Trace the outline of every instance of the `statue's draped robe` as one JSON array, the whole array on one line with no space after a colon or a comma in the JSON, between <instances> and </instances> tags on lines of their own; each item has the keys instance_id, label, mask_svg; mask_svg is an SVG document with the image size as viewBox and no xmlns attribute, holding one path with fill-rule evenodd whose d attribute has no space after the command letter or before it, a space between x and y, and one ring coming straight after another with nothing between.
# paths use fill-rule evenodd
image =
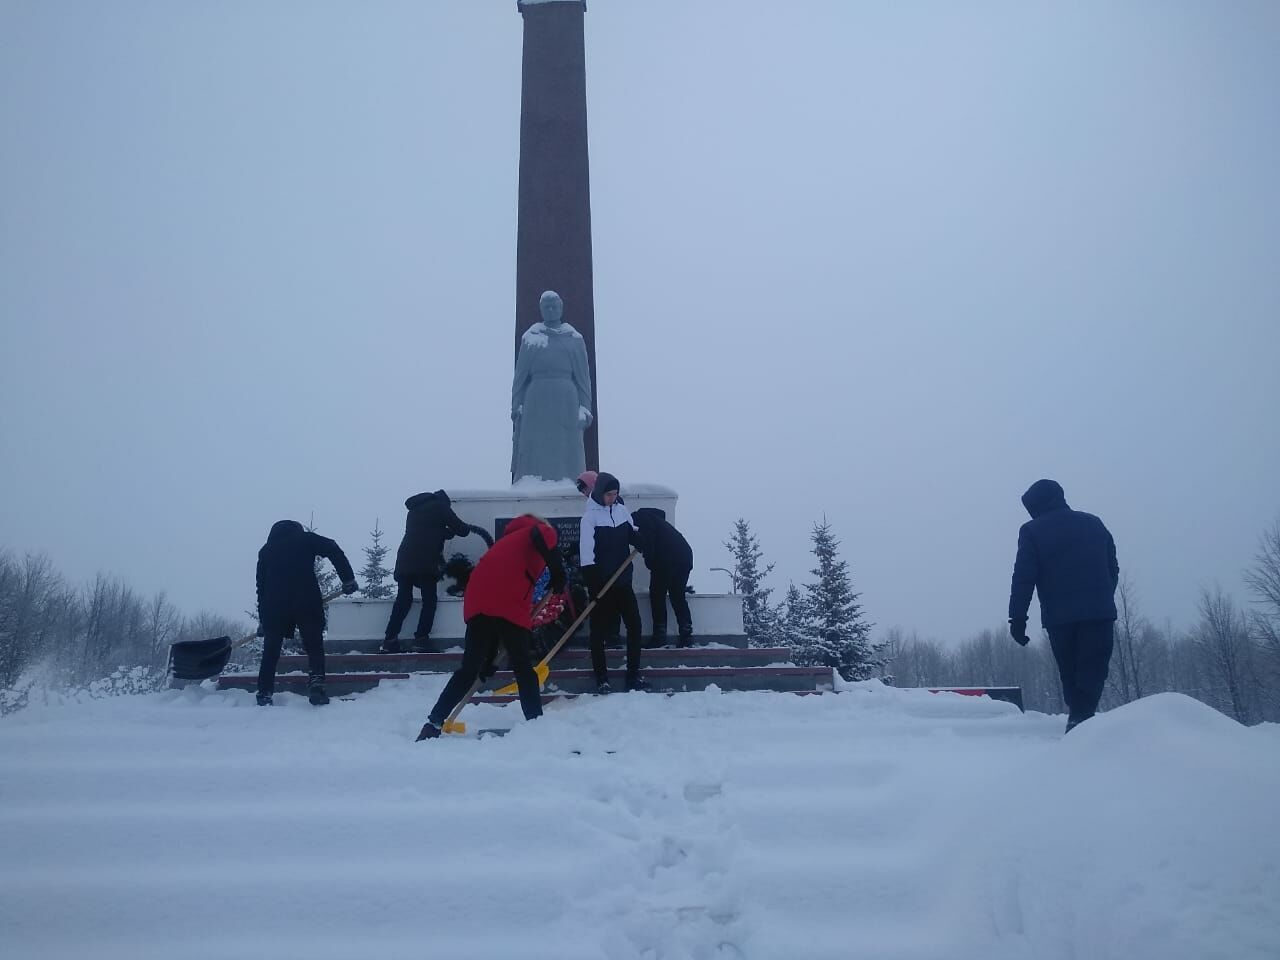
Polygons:
<instances>
[{"instance_id":1,"label":"statue's draped robe","mask_svg":"<svg viewBox=\"0 0 1280 960\"><path fill-rule=\"evenodd\" d=\"M546 480L574 479L586 468L580 408L591 409L591 385L585 341L569 323L563 323L553 329L540 322L535 324L522 336L513 383L512 410L523 409L514 426L512 463L513 482L523 477L539 477Z\"/></svg>"}]
</instances>

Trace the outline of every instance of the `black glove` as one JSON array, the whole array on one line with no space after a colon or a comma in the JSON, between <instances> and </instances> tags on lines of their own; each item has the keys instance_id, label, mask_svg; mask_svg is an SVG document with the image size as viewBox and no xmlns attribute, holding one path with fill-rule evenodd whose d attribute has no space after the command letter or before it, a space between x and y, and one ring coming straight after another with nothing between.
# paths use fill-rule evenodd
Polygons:
<instances>
[{"instance_id":1,"label":"black glove","mask_svg":"<svg viewBox=\"0 0 1280 960\"><path fill-rule=\"evenodd\" d=\"M603 575L599 571L597 565L594 564L581 567L582 580L588 591L589 597L594 600L598 595L601 588L603 587L604 579Z\"/></svg>"},{"instance_id":2,"label":"black glove","mask_svg":"<svg viewBox=\"0 0 1280 960\"><path fill-rule=\"evenodd\" d=\"M345 595L350 595L355 593L358 589L357 581L353 580L342 583L342 593Z\"/></svg>"},{"instance_id":3,"label":"black glove","mask_svg":"<svg viewBox=\"0 0 1280 960\"><path fill-rule=\"evenodd\" d=\"M1029 638L1026 632L1027 620L1026 616L1019 618L1012 618L1009 620L1011 637L1021 646L1026 646L1029 642Z\"/></svg>"},{"instance_id":4,"label":"black glove","mask_svg":"<svg viewBox=\"0 0 1280 960\"><path fill-rule=\"evenodd\" d=\"M477 673L478 680L483 683L488 681L497 673L496 656L490 656Z\"/></svg>"},{"instance_id":5,"label":"black glove","mask_svg":"<svg viewBox=\"0 0 1280 960\"><path fill-rule=\"evenodd\" d=\"M566 579L564 571L557 572L553 572L550 579L549 587L551 594L558 594L563 593L566 587Z\"/></svg>"}]
</instances>

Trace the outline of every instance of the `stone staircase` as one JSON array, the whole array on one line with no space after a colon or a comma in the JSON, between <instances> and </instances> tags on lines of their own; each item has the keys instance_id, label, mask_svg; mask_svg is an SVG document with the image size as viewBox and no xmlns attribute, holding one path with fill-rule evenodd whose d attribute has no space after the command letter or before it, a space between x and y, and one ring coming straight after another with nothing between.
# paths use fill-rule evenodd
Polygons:
<instances>
[{"instance_id":1,"label":"stone staircase","mask_svg":"<svg viewBox=\"0 0 1280 960\"><path fill-rule=\"evenodd\" d=\"M833 676L830 668L793 665L789 648L750 648L742 627L740 598L733 595L695 595L690 598L696 632L692 646L680 648L672 644L646 647L642 656L642 671L653 692L674 693L703 690L713 685L723 690L775 691L802 694L833 690ZM326 643L329 694L339 696L367 691L385 682L403 681L417 673L449 674L460 665L462 652L461 600L441 597L431 644L435 652L382 655L376 654L390 609L390 601L350 600L331 603ZM595 691L585 625L556 656L543 694L546 701ZM285 655L279 661L276 685L277 691L306 692L306 657ZM616 689L622 688L625 654L621 646L606 650L610 674ZM219 689L256 689L256 673L231 674L219 678ZM650 632L648 596L639 597L646 640ZM514 681L510 671L500 671L488 687L496 689ZM479 702L504 703L516 698L482 693ZM417 616L417 603L405 622L411 630Z\"/></svg>"}]
</instances>

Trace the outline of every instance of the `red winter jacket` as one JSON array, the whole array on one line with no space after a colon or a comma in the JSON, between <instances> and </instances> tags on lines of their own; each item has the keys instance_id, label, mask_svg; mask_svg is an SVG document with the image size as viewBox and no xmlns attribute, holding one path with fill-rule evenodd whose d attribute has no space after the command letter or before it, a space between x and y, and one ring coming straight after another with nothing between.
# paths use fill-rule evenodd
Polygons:
<instances>
[{"instance_id":1,"label":"red winter jacket","mask_svg":"<svg viewBox=\"0 0 1280 960\"><path fill-rule=\"evenodd\" d=\"M555 549L557 542L556 531L551 525L528 516L520 516L511 521L500 539L482 555L471 575L464 594L464 620L468 622L474 617L480 615L499 617L527 630L531 628L533 586L548 565L533 537L534 529L538 531L548 551Z\"/></svg>"}]
</instances>

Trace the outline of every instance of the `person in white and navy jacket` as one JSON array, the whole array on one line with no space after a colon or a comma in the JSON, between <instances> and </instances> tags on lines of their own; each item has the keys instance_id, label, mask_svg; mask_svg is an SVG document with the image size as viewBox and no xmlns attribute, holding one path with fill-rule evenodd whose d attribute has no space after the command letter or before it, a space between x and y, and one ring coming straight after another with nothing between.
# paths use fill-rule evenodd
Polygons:
<instances>
[{"instance_id":1,"label":"person in white and navy jacket","mask_svg":"<svg viewBox=\"0 0 1280 960\"><path fill-rule=\"evenodd\" d=\"M639 545L639 534L628 508L619 496L620 484L617 477L601 471L595 479L580 527L580 559L582 575L591 597L597 603L590 616L590 649L598 692L604 695L613 691L608 681L605 646L619 640L619 621L625 624L627 639L626 675L625 683L627 691L647 689L647 684L640 675L641 633L642 629L638 605L632 584L632 566L628 565L602 597L600 592L606 582L626 561L633 545Z\"/></svg>"}]
</instances>

